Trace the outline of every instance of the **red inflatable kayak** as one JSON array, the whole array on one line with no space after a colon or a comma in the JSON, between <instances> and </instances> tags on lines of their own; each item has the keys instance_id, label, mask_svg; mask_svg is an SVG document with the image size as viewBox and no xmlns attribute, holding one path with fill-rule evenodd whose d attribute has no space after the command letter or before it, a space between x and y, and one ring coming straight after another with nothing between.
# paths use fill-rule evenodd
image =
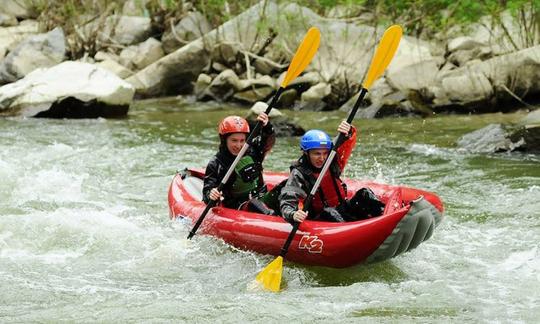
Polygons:
<instances>
[{"instance_id":1,"label":"red inflatable kayak","mask_svg":"<svg viewBox=\"0 0 540 324\"><path fill-rule=\"evenodd\" d=\"M365 262L369 263L383 261L415 248L422 242L430 238L434 230L442 219L443 205L440 199L435 194L417 189L349 179L345 179L350 195L363 187L369 187L386 205L383 215L371 219L342 223L335 223L316 221L303 221L293 240L287 255L286 260L309 265L315 265L342 268ZM293 226L280 217L218 207L214 207L209 212L197 233L215 236L238 248L277 256ZM204 171L192 169L178 174L174 177L169 189L168 199L171 218L181 217L191 219L193 224L205 209L205 204L201 201ZM264 177L269 189L287 177L285 173L266 172Z\"/></svg>"}]
</instances>

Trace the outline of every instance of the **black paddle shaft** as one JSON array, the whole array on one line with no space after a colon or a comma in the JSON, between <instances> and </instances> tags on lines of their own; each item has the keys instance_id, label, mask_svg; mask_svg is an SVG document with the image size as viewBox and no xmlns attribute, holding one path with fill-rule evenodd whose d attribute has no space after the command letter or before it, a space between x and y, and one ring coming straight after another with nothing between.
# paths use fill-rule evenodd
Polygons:
<instances>
[{"instance_id":1,"label":"black paddle shaft","mask_svg":"<svg viewBox=\"0 0 540 324\"><path fill-rule=\"evenodd\" d=\"M311 207L312 200L318 189L321 181L329 167L333 159L337 153L337 149L345 140L345 134L339 132L338 136L334 141L333 147L312 189L306 198L304 202L303 210L306 211ZM287 239L280 252L280 256L285 257L288 251L290 245L298 229L300 223L294 221L293 227ZM355 116L360 105L368 90L366 88L362 87L360 94L353 108L350 112L347 119L347 123L351 124Z\"/></svg>"},{"instance_id":2,"label":"black paddle shaft","mask_svg":"<svg viewBox=\"0 0 540 324\"><path fill-rule=\"evenodd\" d=\"M237 164L249 147L262 128L262 124L259 120L253 129L250 133L244 145L239 153L229 168L227 172L218 186L217 190L221 192L229 179L231 175ZM210 200L206 206L203 212L189 233L187 238L190 239L193 237L205 218L209 210L217 204L217 200ZM267 115L271 112L272 108L277 104L277 101L285 88L281 87L276 91L276 93L265 111Z\"/></svg>"}]
</instances>

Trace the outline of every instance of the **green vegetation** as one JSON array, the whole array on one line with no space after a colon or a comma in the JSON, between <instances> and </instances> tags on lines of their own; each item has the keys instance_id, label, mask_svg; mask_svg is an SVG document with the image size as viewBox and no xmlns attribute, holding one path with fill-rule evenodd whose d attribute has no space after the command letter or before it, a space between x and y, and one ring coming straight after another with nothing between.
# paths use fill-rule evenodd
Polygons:
<instances>
[{"instance_id":1,"label":"green vegetation","mask_svg":"<svg viewBox=\"0 0 540 324\"><path fill-rule=\"evenodd\" d=\"M465 25L478 21L481 16L492 16L494 23L501 24L501 13L507 9L516 18L523 31L525 43L531 46L537 43L540 33L540 0L404 0L400 1L386 0L297 0L298 4L305 6L324 16L331 15L335 18L372 25L399 22L404 28L406 33L424 39L432 38L441 32L444 33L454 26ZM91 55L102 46L96 40L98 31L106 17L113 14L121 14L128 0L69 0L65 1L55 0L38 0L32 2L40 14L38 18L45 31L61 25L69 38L70 56L77 58L87 53ZM214 28L242 12L260 1L256 0L200 0L191 2L180 0L132 0L131 5L142 15L149 16L152 20L156 38L160 36L165 30L178 21L189 11L194 9L203 13ZM98 22L90 35L81 36L80 27L93 21ZM288 3L289 1L277 0L278 3Z\"/></svg>"}]
</instances>

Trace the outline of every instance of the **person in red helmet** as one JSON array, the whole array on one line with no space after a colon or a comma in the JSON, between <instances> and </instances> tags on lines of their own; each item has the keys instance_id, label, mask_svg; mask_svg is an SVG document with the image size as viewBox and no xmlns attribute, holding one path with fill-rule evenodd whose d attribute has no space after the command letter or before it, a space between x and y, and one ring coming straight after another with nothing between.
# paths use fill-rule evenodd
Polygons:
<instances>
[{"instance_id":1,"label":"person in red helmet","mask_svg":"<svg viewBox=\"0 0 540 324\"><path fill-rule=\"evenodd\" d=\"M340 176L349 158L356 143L356 129L344 120L338 127L338 131L345 135L346 139L336 150L336 155L329 168L323 177L317 192L314 196L309 210L303 211L300 203L312 189L333 146L332 140L328 134L320 130L310 130L303 135L300 142L300 147L303 155L291 166L291 172L283 188L279 197L281 212L282 216L290 223L301 222L306 219L310 219L335 222L352 221L381 215L384 205L369 188L360 188L351 199L347 199L347 189Z\"/></svg>"},{"instance_id":2,"label":"person in red helmet","mask_svg":"<svg viewBox=\"0 0 540 324\"><path fill-rule=\"evenodd\" d=\"M275 133L267 114L263 112L258 115L257 120L262 123L261 133L253 141L248 150L235 167L234 171L221 192L216 189L245 143L250 131L249 123L243 118L238 116L228 116L221 121L218 126L218 131L220 138L219 150L208 163L204 179L203 194L203 200L206 204L211 200L222 199L223 206L236 209L248 200L262 196L266 191L266 186L263 180L262 163L266 155L275 144Z\"/></svg>"}]
</instances>

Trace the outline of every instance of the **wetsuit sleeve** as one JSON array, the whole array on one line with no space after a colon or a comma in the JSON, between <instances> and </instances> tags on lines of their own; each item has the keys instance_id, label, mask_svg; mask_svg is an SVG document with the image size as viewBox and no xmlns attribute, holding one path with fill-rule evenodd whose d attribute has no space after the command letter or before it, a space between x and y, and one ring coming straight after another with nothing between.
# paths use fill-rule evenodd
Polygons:
<instances>
[{"instance_id":1,"label":"wetsuit sleeve","mask_svg":"<svg viewBox=\"0 0 540 324\"><path fill-rule=\"evenodd\" d=\"M266 126L262 127L261 134L255 138L250 148L252 153L251 154L254 158L260 162L262 162L267 154L275 144L276 137L274 129L272 124L269 121Z\"/></svg>"},{"instance_id":2,"label":"wetsuit sleeve","mask_svg":"<svg viewBox=\"0 0 540 324\"><path fill-rule=\"evenodd\" d=\"M302 201L307 195L306 191L304 190L305 186L305 181L301 173L297 170L293 169L290 174L288 179L285 185L282 189L281 193L279 197L281 213L285 220L293 224L293 214L298 210L299 202L302 198Z\"/></svg>"},{"instance_id":3,"label":"wetsuit sleeve","mask_svg":"<svg viewBox=\"0 0 540 324\"><path fill-rule=\"evenodd\" d=\"M357 136L357 132L355 127L351 125L351 129L346 139L341 146L338 147L336 151L336 159L339 167L341 171L343 171L354 148L356 144Z\"/></svg>"},{"instance_id":4,"label":"wetsuit sleeve","mask_svg":"<svg viewBox=\"0 0 540 324\"><path fill-rule=\"evenodd\" d=\"M209 196L211 189L216 188L219 184L221 180L220 173L221 169L217 158L214 157L208 162L205 173L203 188L203 200L206 204L210 201Z\"/></svg>"}]
</instances>

